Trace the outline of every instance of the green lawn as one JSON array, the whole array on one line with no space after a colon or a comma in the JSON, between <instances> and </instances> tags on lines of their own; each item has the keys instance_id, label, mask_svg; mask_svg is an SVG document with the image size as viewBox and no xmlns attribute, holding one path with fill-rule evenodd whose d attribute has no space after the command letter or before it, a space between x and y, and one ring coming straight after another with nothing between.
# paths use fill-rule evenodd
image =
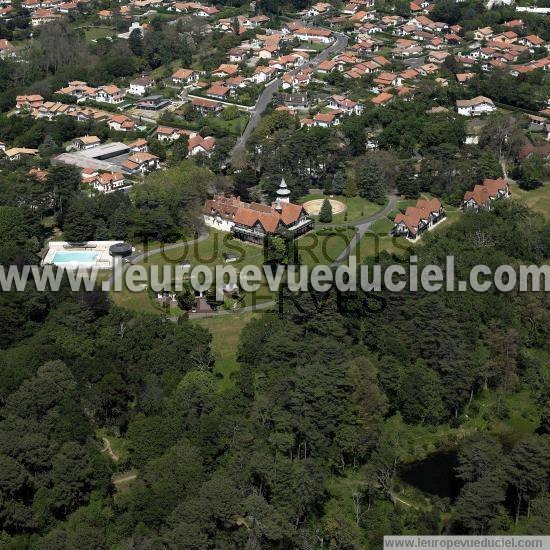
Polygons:
<instances>
[{"instance_id":1,"label":"green lawn","mask_svg":"<svg viewBox=\"0 0 550 550\"><path fill-rule=\"evenodd\" d=\"M213 116L201 117L197 120L193 121L186 120L181 117L177 117L169 124L192 131L199 131L203 126L207 126L212 129L234 137L240 136L246 127L248 121L249 115L247 112L239 111L239 115L237 118L230 120L224 120L220 117Z\"/></svg>"},{"instance_id":2,"label":"green lawn","mask_svg":"<svg viewBox=\"0 0 550 550\"><path fill-rule=\"evenodd\" d=\"M383 206L376 204L358 196L354 197L336 196L328 196L321 194L310 194L302 196L298 200L299 203L304 203L311 200L328 198L339 201L345 204L347 208L346 212L334 215L333 218L333 223L341 223L357 221L368 217L380 210Z\"/></svg>"},{"instance_id":3,"label":"green lawn","mask_svg":"<svg viewBox=\"0 0 550 550\"><path fill-rule=\"evenodd\" d=\"M330 45L315 42L307 41L301 41L299 47L302 48L306 49L313 50L316 52L320 52L327 48Z\"/></svg>"},{"instance_id":4,"label":"green lawn","mask_svg":"<svg viewBox=\"0 0 550 550\"><path fill-rule=\"evenodd\" d=\"M199 243L185 244L174 250L169 250L146 258L143 263L149 274L151 266L163 266L180 264L184 261L189 261L192 268L197 265L205 265L211 267L218 265L226 265L222 254L228 252L237 255L237 261L227 264L234 267L238 271L247 265L261 266L264 260L263 247L245 243L237 239L230 238L230 234L217 231L210 230L209 238ZM148 289L149 285L143 284L140 292L132 292L124 285L120 292L111 292L112 298L116 305L133 310L157 314L166 313L176 315L181 314L181 310L173 303L169 311L163 310L156 299L156 293ZM272 299L267 287L263 286L255 295L244 294L244 306L251 305L254 301L258 302ZM149 244L148 249L153 248L153 244Z\"/></svg>"},{"instance_id":5,"label":"green lawn","mask_svg":"<svg viewBox=\"0 0 550 550\"><path fill-rule=\"evenodd\" d=\"M550 219L550 183L547 183L540 188L529 191L521 190L516 183L511 183L512 198L522 201L530 208L544 215L545 218Z\"/></svg>"},{"instance_id":6,"label":"green lawn","mask_svg":"<svg viewBox=\"0 0 550 550\"><path fill-rule=\"evenodd\" d=\"M296 245L301 262L311 267L319 264L326 265L330 265L337 259L339 255L348 245L355 234L355 230L351 228L323 228L308 233L296 240Z\"/></svg>"},{"instance_id":7,"label":"green lawn","mask_svg":"<svg viewBox=\"0 0 550 550\"><path fill-rule=\"evenodd\" d=\"M229 316L223 316L200 319L196 322L211 332L213 338L212 343L212 348L215 359L214 371L218 377L220 392L233 386L232 374L239 370L239 366L236 355L241 332L245 325L251 320L260 316L260 313L242 313Z\"/></svg>"},{"instance_id":8,"label":"green lawn","mask_svg":"<svg viewBox=\"0 0 550 550\"><path fill-rule=\"evenodd\" d=\"M117 32L114 28L100 27L92 27L84 30L85 37L88 42L102 38L117 36Z\"/></svg>"},{"instance_id":9,"label":"green lawn","mask_svg":"<svg viewBox=\"0 0 550 550\"><path fill-rule=\"evenodd\" d=\"M372 231L366 233L357 246L354 253L357 259L357 263L361 264L368 258L373 258L376 260L381 252L386 252L394 255L398 257L404 257L413 253L415 245L403 238L390 236L386 232L380 233Z\"/></svg>"}]
</instances>

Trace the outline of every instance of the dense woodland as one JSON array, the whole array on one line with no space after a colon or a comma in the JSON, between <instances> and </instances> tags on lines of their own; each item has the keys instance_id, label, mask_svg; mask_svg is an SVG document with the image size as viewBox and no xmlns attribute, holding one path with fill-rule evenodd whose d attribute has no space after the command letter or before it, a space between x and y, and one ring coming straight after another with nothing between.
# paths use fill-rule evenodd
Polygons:
<instances>
[{"instance_id":1,"label":"dense woodland","mask_svg":"<svg viewBox=\"0 0 550 550\"><path fill-rule=\"evenodd\" d=\"M2 330L0 434L2 539L5 548L319 548L380 548L383 533L541 533L550 530L550 498L549 303L545 293L401 293L283 296L280 314L266 314L250 323L242 333L238 355L240 366L232 388L220 393L217 386L208 332L183 318L177 323L115 309L103 293L39 293L30 291L1 294L0 321ZM427 237L418 262L442 264L447 253L455 254L459 278L474 264L541 263L550 253L549 223L517 203L505 203L493 211L465 216L442 235ZM425 438L439 432L438 447L457 456L452 471L456 493L421 509L399 505L394 491L405 462L426 458L413 435L418 428ZM110 479L113 467L93 433L103 427L128 439L129 455L121 469L138 468L139 477L127 492L115 494ZM532 416L529 429L503 429L509 416L508 399L518 394L527 396ZM351 510L330 500L329 483L344 483L351 475L357 484ZM479 415L478 398L496 395L483 430L473 429L468 420ZM395 261L383 255L381 263Z\"/></svg>"},{"instance_id":2,"label":"dense woodland","mask_svg":"<svg viewBox=\"0 0 550 550\"><path fill-rule=\"evenodd\" d=\"M60 292L1 292L0 305L0 547L12 550L289 548L381 549L383 534L550 534L550 303L546 293L402 292L281 295L279 312L259 315L243 329L238 346L238 369L227 388L220 390L210 332L183 316L178 321L117 308L103 291L72 293L64 286ZM529 124L520 109L488 117L477 146L465 145L467 124L453 112L456 100L481 93L514 108L541 109L549 88L539 72L517 79L503 73L479 74L463 88L454 83L453 74L463 69L450 62L444 68L451 84L445 89L428 80L420 82L414 101L397 100L381 110L368 105L362 115L349 117L337 128L301 128L298 118L272 110L256 128L241 159L222 170L223 158L184 160L171 153L167 170L148 175L128 193L97 195L83 191L78 170L48 163L73 138L90 132L102 138L122 139L102 125L88 125L62 116L50 121L0 115L0 141L40 150L40 167L49 169L43 182L29 175L26 161L0 165L0 264L36 264L45 242L59 230L67 240L126 239L134 244L187 238L203 229L197 215L206 197L219 190L234 193L246 200L269 200L284 175L295 198L314 186L332 194L384 203L389 192L413 198L429 192L456 206L466 191L487 177L500 177L505 162L523 189L539 188L547 176L541 157L522 157ZM46 25L37 32L26 64L0 59L0 111L7 112L20 92L36 92L48 99L71 78L98 84L118 82L177 60L211 68L226 60L225 52L249 35L204 37L196 19L169 26L155 18L145 40L84 42L81 31L65 24ZM419 264L443 264L448 253L456 256L457 278L464 278L473 264L544 264L550 256L550 223L516 201L507 201L491 211L465 215L441 232L426 234L418 250ZM436 1L434 19L464 24L465 32L512 18L509 8L486 12L479 2ZM408 476L445 456L448 488L431 488ZM307 2L259 0L258 11L275 14L304 8ZM28 37L28 14L18 6L21 16L11 28L0 24L0 36L15 39ZM101 433L126 442L125 459L115 463L104 450ZM377 9L407 14L408 2L377 1ZM137 471L138 478L118 492L112 475ZM548 39L548 29L526 14L527 30ZM372 85L368 77L349 86L352 97L360 97ZM403 261L385 254L366 263ZM226 5L229 16L245 4L239 0ZM419 492L403 494L405 479ZM434 104L448 109L430 113Z\"/></svg>"}]
</instances>

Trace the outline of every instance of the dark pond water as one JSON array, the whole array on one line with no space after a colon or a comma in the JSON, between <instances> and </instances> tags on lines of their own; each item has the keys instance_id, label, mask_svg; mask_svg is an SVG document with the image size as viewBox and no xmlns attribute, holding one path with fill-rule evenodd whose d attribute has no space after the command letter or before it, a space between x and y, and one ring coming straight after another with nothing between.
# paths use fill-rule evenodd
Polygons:
<instances>
[{"instance_id":1,"label":"dark pond water","mask_svg":"<svg viewBox=\"0 0 550 550\"><path fill-rule=\"evenodd\" d=\"M454 468L457 464L457 454L453 451L446 451L431 454L425 460L405 465L400 472L400 478L405 482L428 494L436 495L442 498L446 498L455 499L461 489L461 482L454 476Z\"/></svg>"}]
</instances>

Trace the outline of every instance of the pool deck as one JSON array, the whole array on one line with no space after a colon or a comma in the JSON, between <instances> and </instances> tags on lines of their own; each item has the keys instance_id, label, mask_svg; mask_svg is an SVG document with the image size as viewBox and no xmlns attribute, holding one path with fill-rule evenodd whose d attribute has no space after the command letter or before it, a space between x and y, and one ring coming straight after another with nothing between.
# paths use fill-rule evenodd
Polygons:
<instances>
[{"instance_id":1,"label":"pool deck","mask_svg":"<svg viewBox=\"0 0 550 550\"><path fill-rule=\"evenodd\" d=\"M114 244L120 243L124 241L89 241L78 246L72 244L64 241L51 241L48 245L48 250L42 262L42 265L60 265L60 267L77 269L78 267L89 268L94 267L100 269L112 269L112 258L109 253L109 248ZM81 262L76 261L68 263L55 264L54 259L57 252L84 252L97 254L94 262L87 261Z\"/></svg>"}]
</instances>

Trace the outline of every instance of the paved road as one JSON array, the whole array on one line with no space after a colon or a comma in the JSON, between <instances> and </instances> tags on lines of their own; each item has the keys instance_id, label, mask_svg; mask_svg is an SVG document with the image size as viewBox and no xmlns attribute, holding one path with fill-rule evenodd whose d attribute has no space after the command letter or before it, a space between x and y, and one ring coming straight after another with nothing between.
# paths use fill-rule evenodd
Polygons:
<instances>
[{"instance_id":1,"label":"paved road","mask_svg":"<svg viewBox=\"0 0 550 550\"><path fill-rule=\"evenodd\" d=\"M388 203L380 210L368 218L347 224L356 228L356 232L349 244L342 252L335 261L334 266L342 263L347 259L349 255L353 253L359 243L372 224L376 221L383 218L388 215L391 211L395 209L398 199L398 195L390 195Z\"/></svg>"},{"instance_id":2,"label":"paved road","mask_svg":"<svg viewBox=\"0 0 550 550\"><path fill-rule=\"evenodd\" d=\"M280 77L266 85L259 97L254 108L250 111L251 115L247 125L243 133L236 143L231 152L231 158L236 159L244 150L247 141L253 131L259 123L263 113L272 100L275 93L278 89L282 82L282 78ZM342 34L336 34L336 41L313 58L307 64L289 71L284 74L294 74L307 67L315 68L323 61L329 57L339 53L347 47L348 41L348 37Z\"/></svg>"}]
</instances>

